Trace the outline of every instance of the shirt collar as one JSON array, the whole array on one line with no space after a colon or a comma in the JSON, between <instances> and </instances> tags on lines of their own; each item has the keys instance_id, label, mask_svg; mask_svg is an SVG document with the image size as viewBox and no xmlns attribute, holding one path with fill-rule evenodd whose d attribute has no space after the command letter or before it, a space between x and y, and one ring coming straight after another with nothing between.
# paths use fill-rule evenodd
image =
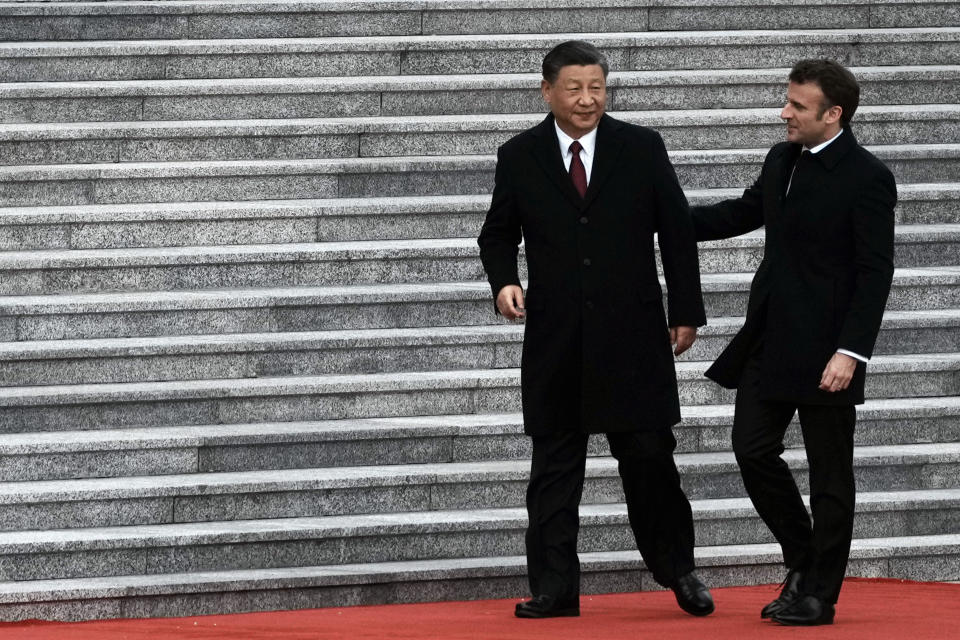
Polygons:
<instances>
[{"instance_id":1,"label":"shirt collar","mask_svg":"<svg viewBox=\"0 0 960 640\"><path fill-rule=\"evenodd\" d=\"M592 157L595 149L597 132L597 127L592 130L578 139L584 151L588 156ZM554 124L562 154L568 154L570 145L576 140L566 134L557 124L554 119Z\"/></svg>"},{"instance_id":2,"label":"shirt collar","mask_svg":"<svg viewBox=\"0 0 960 640\"><path fill-rule=\"evenodd\" d=\"M818 145L814 147L808 149L811 154L816 154L824 149L839 137L843 132L843 128L836 135L829 140Z\"/></svg>"}]
</instances>

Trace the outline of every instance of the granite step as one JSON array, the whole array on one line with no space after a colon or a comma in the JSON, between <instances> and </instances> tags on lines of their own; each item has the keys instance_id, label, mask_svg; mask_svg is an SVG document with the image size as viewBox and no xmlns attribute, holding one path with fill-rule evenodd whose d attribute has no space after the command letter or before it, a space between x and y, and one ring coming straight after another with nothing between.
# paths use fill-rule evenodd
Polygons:
<instances>
[{"instance_id":1,"label":"granite step","mask_svg":"<svg viewBox=\"0 0 960 640\"><path fill-rule=\"evenodd\" d=\"M372 466L171 475L0 483L0 530L17 531L285 518L523 507L530 461L510 461ZM960 442L858 447L854 454L854 472L859 492L960 489ZM692 499L737 498L746 495L732 452L675 454L675 458L687 495ZM596 457L587 459L583 504L606 504L622 502L622 489L614 458ZM794 471L800 491L807 491L807 463L802 449L789 449L782 455Z\"/></svg>"},{"instance_id":2,"label":"granite step","mask_svg":"<svg viewBox=\"0 0 960 640\"><path fill-rule=\"evenodd\" d=\"M496 321L489 286L484 281L423 284L355 285L340 287L297 287L168 292L164 291L30 296L0 296L0 341L25 341L214 334L488 325ZM888 311L960 309L960 266L902 269L896 270L887 307ZM708 317L737 316L744 313L752 273L702 274L701 279Z\"/></svg>"},{"instance_id":3,"label":"granite step","mask_svg":"<svg viewBox=\"0 0 960 640\"><path fill-rule=\"evenodd\" d=\"M14 3L0 6L0 40L99 40L220 38L280 38L285 37L527 33L620 31L626 24L634 31L659 31L697 29L790 28L861 28L960 25L960 14L955 3L894 0L851 0L825 11L817 0L797 0L789 3L709 1L694 4L680 0L625 2L621 0L555 0L547 4L533 0L499 0L480 4L469 0L398 2L367 0L339 3L272 2L268 4L239 1L199 1L151 3L115 2L93 5L68 0L64 2Z\"/></svg>"},{"instance_id":4,"label":"granite step","mask_svg":"<svg viewBox=\"0 0 960 640\"><path fill-rule=\"evenodd\" d=\"M543 121L540 113L528 115L385 116L344 119L292 119L122 122L62 124L0 124L0 164L15 165L208 160L378 157L487 154L514 135ZM659 130L669 149L766 148L784 139L784 126L775 109L756 108L752 109L726 109L612 112L615 117ZM857 110L856 135L860 144L931 144L960 138L960 105L926 105L866 106Z\"/></svg>"},{"instance_id":5,"label":"granite step","mask_svg":"<svg viewBox=\"0 0 960 640\"><path fill-rule=\"evenodd\" d=\"M354 284L478 280L484 277L475 239L432 239L428 240L380 241L353 243L314 243L162 248L8 252L0 255L0 294L17 295L147 290L164 291L258 287L343 286Z\"/></svg>"},{"instance_id":6,"label":"granite step","mask_svg":"<svg viewBox=\"0 0 960 640\"><path fill-rule=\"evenodd\" d=\"M233 613L251 611L431 601L529 597L525 561L522 556L497 557L194 573L0 583L0 614L5 620L133 618ZM935 536L884 537L854 540L847 575L865 577L894 577L924 581L960 579L960 536L953 534ZM777 544L703 546L696 549L697 572L711 587L776 583L783 578L782 558ZM635 551L582 553L581 593L586 594L659 589Z\"/></svg>"},{"instance_id":7,"label":"granite step","mask_svg":"<svg viewBox=\"0 0 960 640\"><path fill-rule=\"evenodd\" d=\"M520 409L520 371L513 368L318 376L287 376L177 381L5 387L0 389L0 432L9 433L222 423L231 424L263 421L297 421L446 414L495 413ZM946 396L960 394L960 353L939 353L876 356L872 359L865 392L868 398ZM676 365L682 405L726 404L732 402L735 394L702 377L710 361L680 361Z\"/></svg>"},{"instance_id":8,"label":"granite step","mask_svg":"<svg viewBox=\"0 0 960 640\"><path fill-rule=\"evenodd\" d=\"M441 370L459 370L519 367L523 325L493 325L362 330L175 336L108 339L36 341L0 343L0 386L24 386L292 376L341 375ZM960 344L960 308L928 311L888 311L873 353L879 355L927 354L948 351ZM682 361L714 360L742 325L743 317L710 318L708 326L700 329L697 342L681 357Z\"/></svg>"},{"instance_id":9,"label":"granite step","mask_svg":"<svg viewBox=\"0 0 960 640\"><path fill-rule=\"evenodd\" d=\"M546 112L539 88L540 73L468 75L420 75L348 77L95 81L79 82L25 82L0 84L0 123L34 122L137 121L384 116L527 113ZM682 109L781 107L789 67L770 69L721 69L653 71L616 71L608 77L608 109L620 111ZM939 62L926 65L851 66L861 86L861 105L952 104L960 102L960 66Z\"/></svg>"},{"instance_id":10,"label":"granite step","mask_svg":"<svg viewBox=\"0 0 960 640\"><path fill-rule=\"evenodd\" d=\"M286 243L338 242L440 238L477 238L489 205L489 195L466 196L421 196L386 198L286 200L266 201L17 207L0 208L0 250L107 249L177 246L202 246ZM898 203L895 212L898 224L960 224L960 183L898 184ZM689 189L685 192L691 204L704 204L741 195L742 189Z\"/></svg>"},{"instance_id":11,"label":"granite step","mask_svg":"<svg viewBox=\"0 0 960 640\"><path fill-rule=\"evenodd\" d=\"M268 569L313 566L524 555L525 508L493 508L457 511L436 511L369 515L315 517L39 531L0 532L0 578L1 582ZM960 525L960 489L936 489L888 492L859 492L854 537L859 538L944 535ZM769 544L775 541L746 497L691 501L698 546ZM587 504L580 507L579 553L629 551L636 548L623 503L597 505Z\"/></svg>"},{"instance_id":12,"label":"granite step","mask_svg":"<svg viewBox=\"0 0 960 640\"><path fill-rule=\"evenodd\" d=\"M556 44L574 37L588 38L604 52L613 70L726 69L788 66L800 58L830 57L849 65L891 65L960 64L960 27L706 31L425 36L405 36L245 39L217 39L0 43L0 82L160 79L455 74L485 73L492 69L508 73L539 71L544 54Z\"/></svg>"},{"instance_id":13,"label":"granite step","mask_svg":"<svg viewBox=\"0 0 960 640\"><path fill-rule=\"evenodd\" d=\"M317 468L369 465L486 462L530 459L530 439L524 435L520 413L479 414L353 419L306 422L272 422L40 432L0 435L0 482L200 473L258 471L274 469ZM859 407L855 441L858 446L911 444L960 441L960 397L945 397L873 399ZM734 407L728 404L683 406L683 422L673 428L679 453L729 451ZM590 456L609 455L605 438L595 435L590 441ZM788 447L803 447L799 428L795 424L787 430L785 442Z\"/></svg>"},{"instance_id":14,"label":"granite step","mask_svg":"<svg viewBox=\"0 0 960 640\"><path fill-rule=\"evenodd\" d=\"M115 291L164 290L168 291L258 287L329 286L481 280L485 278L475 238L449 239L367 241L348 243L321 243L224 245L209 247L23 251L0 252L0 294L9 296ZM952 266L960 252L960 225L910 225L897 228L896 264L903 268ZM701 274L753 272L759 265L764 251L764 235L756 234L699 245ZM520 277L526 279L525 261L521 260Z\"/></svg>"},{"instance_id":15,"label":"granite step","mask_svg":"<svg viewBox=\"0 0 960 640\"><path fill-rule=\"evenodd\" d=\"M119 204L123 203L282 199L293 198L346 198L402 196L487 194L492 190L495 156L487 155L325 159L209 161L0 166L0 180L7 186L0 195L0 206ZM678 150L669 155L682 185L688 188L729 188L753 184L760 170L768 149L738 149L734 150ZM881 145L868 148L892 170L899 183L955 182L960 172L960 143Z\"/></svg>"}]
</instances>

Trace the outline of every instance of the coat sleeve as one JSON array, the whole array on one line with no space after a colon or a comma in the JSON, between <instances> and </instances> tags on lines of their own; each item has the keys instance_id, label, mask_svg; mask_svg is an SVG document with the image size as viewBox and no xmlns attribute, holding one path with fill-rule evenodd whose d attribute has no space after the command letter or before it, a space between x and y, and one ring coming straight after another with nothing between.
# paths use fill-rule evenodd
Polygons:
<instances>
[{"instance_id":1,"label":"coat sleeve","mask_svg":"<svg viewBox=\"0 0 960 640\"><path fill-rule=\"evenodd\" d=\"M852 213L856 273L851 301L842 323L838 347L871 358L894 274L894 211L897 195L894 177L886 167L879 165L872 179L868 180L857 200Z\"/></svg>"},{"instance_id":2,"label":"coat sleeve","mask_svg":"<svg viewBox=\"0 0 960 640\"><path fill-rule=\"evenodd\" d=\"M687 201L669 159L663 140L659 134L654 134L653 146L654 186L655 193L658 241L668 293L668 326L702 326L706 324L705 310L702 296L696 239Z\"/></svg>"},{"instance_id":3,"label":"coat sleeve","mask_svg":"<svg viewBox=\"0 0 960 640\"><path fill-rule=\"evenodd\" d=\"M503 147L498 150L495 174L495 183L490 207L478 239L481 260L495 299L504 286L511 285L520 286L518 271L518 248L522 238L521 227L515 204L515 199Z\"/></svg>"},{"instance_id":4,"label":"coat sleeve","mask_svg":"<svg viewBox=\"0 0 960 640\"><path fill-rule=\"evenodd\" d=\"M755 183L747 188L739 198L726 200L712 205L691 207L691 212L697 241L715 240L739 236L759 228L764 225L763 206L763 191L765 165Z\"/></svg>"}]
</instances>

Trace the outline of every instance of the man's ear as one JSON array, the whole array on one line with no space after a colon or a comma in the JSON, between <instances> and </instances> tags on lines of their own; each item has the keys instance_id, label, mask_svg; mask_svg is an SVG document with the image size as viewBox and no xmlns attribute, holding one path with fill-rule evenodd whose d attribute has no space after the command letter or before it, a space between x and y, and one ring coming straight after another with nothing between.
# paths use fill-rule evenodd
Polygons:
<instances>
[{"instance_id":1,"label":"man's ear","mask_svg":"<svg viewBox=\"0 0 960 640\"><path fill-rule=\"evenodd\" d=\"M838 105L834 105L825 111L824 116L825 123L832 124L839 121L842 115L842 107Z\"/></svg>"},{"instance_id":2,"label":"man's ear","mask_svg":"<svg viewBox=\"0 0 960 640\"><path fill-rule=\"evenodd\" d=\"M550 93L551 85L545 78L541 82L541 93L544 100L548 105L551 102L550 97Z\"/></svg>"}]
</instances>

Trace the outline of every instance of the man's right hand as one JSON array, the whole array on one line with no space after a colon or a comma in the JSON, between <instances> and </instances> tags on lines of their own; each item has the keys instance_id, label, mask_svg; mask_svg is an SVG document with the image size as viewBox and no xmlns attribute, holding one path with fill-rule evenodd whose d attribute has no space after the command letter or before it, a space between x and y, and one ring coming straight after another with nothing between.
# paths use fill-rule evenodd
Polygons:
<instances>
[{"instance_id":1,"label":"man's right hand","mask_svg":"<svg viewBox=\"0 0 960 640\"><path fill-rule=\"evenodd\" d=\"M507 285L502 288L497 296L496 303L497 308L502 315L508 319L513 320L521 319L525 317L524 301L524 296L522 288L516 285Z\"/></svg>"}]
</instances>

